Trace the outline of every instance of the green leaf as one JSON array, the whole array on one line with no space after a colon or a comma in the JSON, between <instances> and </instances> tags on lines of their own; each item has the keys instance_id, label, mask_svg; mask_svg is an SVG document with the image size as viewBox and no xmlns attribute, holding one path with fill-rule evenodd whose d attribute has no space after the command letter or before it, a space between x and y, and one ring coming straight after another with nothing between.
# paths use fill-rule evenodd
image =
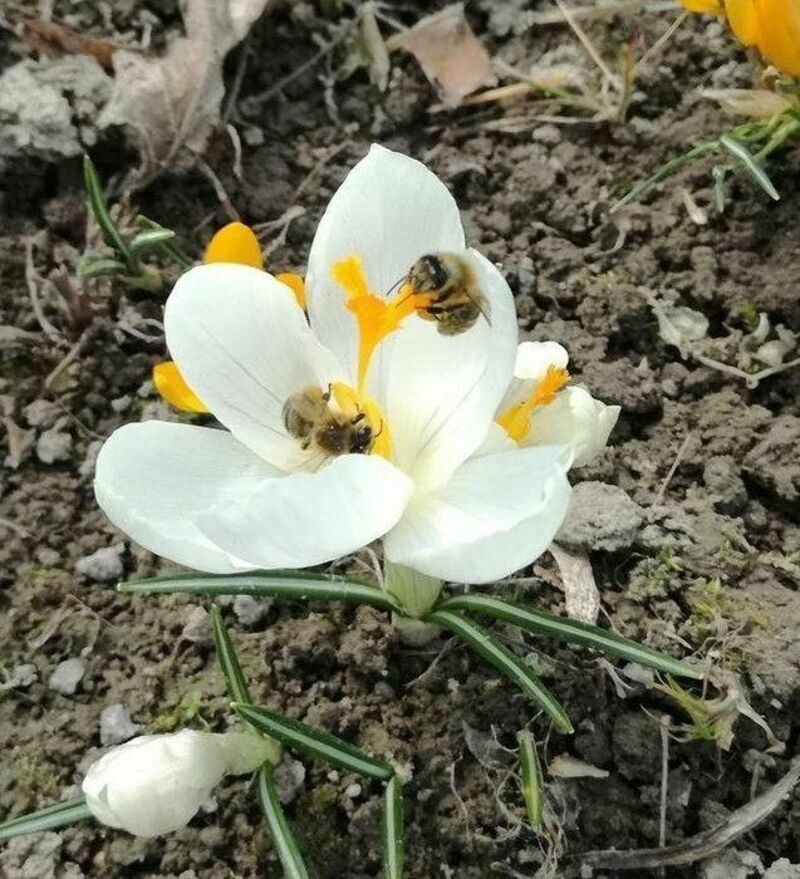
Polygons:
<instances>
[{"instance_id":1,"label":"green leaf","mask_svg":"<svg viewBox=\"0 0 800 879\"><path fill-rule=\"evenodd\" d=\"M160 242L160 249L167 255L185 269L192 267L196 263L179 247L174 242L174 238ZM146 230L150 231L163 230L164 228L154 221L145 216L139 215L139 222Z\"/></svg>"},{"instance_id":2,"label":"green leaf","mask_svg":"<svg viewBox=\"0 0 800 879\"><path fill-rule=\"evenodd\" d=\"M130 243L130 247L132 252L137 255L141 254L149 250L159 248L166 242L175 237L175 231L163 228L144 231L137 234Z\"/></svg>"},{"instance_id":3,"label":"green leaf","mask_svg":"<svg viewBox=\"0 0 800 879\"><path fill-rule=\"evenodd\" d=\"M459 637L488 662L514 682L535 702L547 713L561 732L568 733L573 732L573 727L565 711L536 675L517 657L492 637L486 629L440 604L440 608L426 617L424 621L446 628Z\"/></svg>"},{"instance_id":4,"label":"green leaf","mask_svg":"<svg viewBox=\"0 0 800 879\"><path fill-rule=\"evenodd\" d=\"M520 731L517 736L519 747L519 757L522 776L522 791L531 827L535 831L539 830L543 816L544 798L543 775L534 739L529 731Z\"/></svg>"},{"instance_id":5,"label":"green leaf","mask_svg":"<svg viewBox=\"0 0 800 879\"><path fill-rule=\"evenodd\" d=\"M78 276L82 278L89 278L107 275L115 275L122 274L128 271L127 266L123 263L110 257L96 256L91 256L80 260L78 267Z\"/></svg>"},{"instance_id":6,"label":"green leaf","mask_svg":"<svg viewBox=\"0 0 800 879\"><path fill-rule=\"evenodd\" d=\"M510 604L492 597L474 594L451 597L440 605L440 609L478 612L502 620L525 630L563 641L591 647L607 655L620 658L678 676L701 680L705 676L703 671L608 630L585 623Z\"/></svg>"},{"instance_id":7,"label":"green leaf","mask_svg":"<svg viewBox=\"0 0 800 879\"><path fill-rule=\"evenodd\" d=\"M404 804L402 784L399 778L395 776L387 783L384 794L382 813L382 839L384 875L385 879L402 879L405 859L405 827Z\"/></svg>"},{"instance_id":8,"label":"green leaf","mask_svg":"<svg viewBox=\"0 0 800 879\"><path fill-rule=\"evenodd\" d=\"M211 610L211 622L217 657L223 674L225 678L229 694L234 701L247 703L251 701L247 682L237 657L230 637L218 607L214 606Z\"/></svg>"},{"instance_id":9,"label":"green leaf","mask_svg":"<svg viewBox=\"0 0 800 879\"><path fill-rule=\"evenodd\" d=\"M88 155L84 155L84 180L90 209L95 218L107 244L118 252L125 260L129 272L132 276L138 273L138 265L137 260L117 228L109 213L102 187L95 167Z\"/></svg>"},{"instance_id":10,"label":"green leaf","mask_svg":"<svg viewBox=\"0 0 800 879\"><path fill-rule=\"evenodd\" d=\"M719 139L719 143L740 162L757 184L774 200L780 200L780 195L766 173L753 156L742 143L728 134L722 134Z\"/></svg>"},{"instance_id":11,"label":"green leaf","mask_svg":"<svg viewBox=\"0 0 800 879\"><path fill-rule=\"evenodd\" d=\"M282 809L273 778L273 768L265 764L259 771L257 789L259 802L284 871L284 879L309 879L309 875L304 863L295 837Z\"/></svg>"},{"instance_id":12,"label":"green leaf","mask_svg":"<svg viewBox=\"0 0 800 879\"><path fill-rule=\"evenodd\" d=\"M354 579L292 571L273 571L238 575L180 574L122 583L117 586L119 592L156 594L163 593L191 593L211 596L237 594L308 600L341 601L357 604L366 604L385 610L400 612L399 608L393 600L374 585Z\"/></svg>"},{"instance_id":13,"label":"green leaf","mask_svg":"<svg viewBox=\"0 0 800 879\"><path fill-rule=\"evenodd\" d=\"M7 840L20 835L54 829L93 817L83 797L74 798L0 824L0 842Z\"/></svg>"},{"instance_id":14,"label":"green leaf","mask_svg":"<svg viewBox=\"0 0 800 879\"><path fill-rule=\"evenodd\" d=\"M233 708L242 719L261 732L265 733L299 752L324 761L341 768L354 771L369 777L387 781L394 777L394 769L387 762L369 756L350 744L324 731L316 729L296 720L281 715L268 709L247 704L234 703Z\"/></svg>"}]
</instances>

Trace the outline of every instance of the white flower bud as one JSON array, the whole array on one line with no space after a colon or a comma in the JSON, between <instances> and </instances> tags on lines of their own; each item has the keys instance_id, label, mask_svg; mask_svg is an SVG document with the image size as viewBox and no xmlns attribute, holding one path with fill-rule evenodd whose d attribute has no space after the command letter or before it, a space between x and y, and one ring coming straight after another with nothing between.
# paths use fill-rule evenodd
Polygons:
<instances>
[{"instance_id":1,"label":"white flower bud","mask_svg":"<svg viewBox=\"0 0 800 879\"><path fill-rule=\"evenodd\" d=\"M276 758L276 747L271 741L243 733L213 734L189 729L173 734L139 736L111 750L90 767L82 785L88 806L95 818L109 826L125 830L137 836L150 837L168 833L187 825L226 773L243 774L252 771L264 761Z\"/></svg>"}]
</instances>

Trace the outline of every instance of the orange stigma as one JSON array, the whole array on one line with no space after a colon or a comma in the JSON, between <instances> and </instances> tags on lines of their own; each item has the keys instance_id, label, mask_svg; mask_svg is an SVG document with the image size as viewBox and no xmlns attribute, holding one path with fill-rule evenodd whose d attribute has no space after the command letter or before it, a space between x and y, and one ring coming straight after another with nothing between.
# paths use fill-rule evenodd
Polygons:
<instances>
[{"instance_id":1,"label":"orange stigma","mask_svg":"<svg viewBox=\"0 0 800 879\"><path fill-rule=\"evenodd\" d=\"M518 443L522 442L529 434L531 427L531 416L534 410L552 403L556 398L559 392L568 384L570 377L566 369L550 365L543 378L534 385L528 397L521 402L510 407L495 420L503 428L511 439Z\"/></svg>"}]
</instances>

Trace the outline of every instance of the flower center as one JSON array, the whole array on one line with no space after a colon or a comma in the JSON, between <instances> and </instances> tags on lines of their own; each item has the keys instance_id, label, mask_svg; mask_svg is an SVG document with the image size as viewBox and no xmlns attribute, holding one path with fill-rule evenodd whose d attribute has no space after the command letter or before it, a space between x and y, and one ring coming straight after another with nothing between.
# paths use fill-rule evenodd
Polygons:
<instances>
[{"instance_id":1,"label":"flower center","mask_svg":"<svg viewBox=\"0 0 800 879\"><path fill-rule=\"evenodd\" d=\"M566 369L550 365L543 378L533 386L527 398L520 402L511 406L496 419L497 423L503 428L511 439L518 443L522 442L528 435L531 429L531 416L534 410L552 403L560 391L568 384L570 376Z\"/></svg>"},{"instance_id":2,"label":"flower center","mask_svg":"<svg viewBox=\"0 0 800 879\"><path fill-rule=\"evenodd\" d=\"M359 351L357 381L358 394L363 393L372 356L379 343L398 328L404 319L419 309L425 309L431 302L431 294L416 294L406 282L394 296L384 299L371 293L360 261L357 256L349 256L335 263L331 270L334 281L342 288L346 296L346 307L356 317L359 334Z\"/></svg>"}]
</instances>

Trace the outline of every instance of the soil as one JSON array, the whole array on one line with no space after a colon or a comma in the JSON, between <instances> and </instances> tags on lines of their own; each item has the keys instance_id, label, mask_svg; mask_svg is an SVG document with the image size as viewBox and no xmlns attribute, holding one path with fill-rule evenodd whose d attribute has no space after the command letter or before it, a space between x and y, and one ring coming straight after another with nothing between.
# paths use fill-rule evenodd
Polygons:
<instances>
[{"instance_id":1,"label":"soil","mask_svg":"<svg viewBox=\"0 0 800 879\"><path fill-rule=\"evenodd\" d=\"M623 412L606 455L573 477L620 486L641 509L642 526L626 539L590 552L606 620L620 632L677 655L711 656L718 668L739 676L747 698L783 746L776 752L761 726L740 716L728 751L679 731L686 718L674 701L582 651L564 648L497 626L494 630L537 666L573 718L575 736L556 735L512 687L459 646L411 649L400 644L388 616L374 609L268 602L252 618L229 602L225 611L259 702L349 738L361 748L408 766L408 879L580 876L580 850L657 846L663 751L658 718L671 717L665 841L676 842L718 822L784 773L800 732L800 368L764 380L757 388L687 358L662 340L641 286L705 313L714 337L727 337L752 307L800 332L800 151L785 149L769 166L782 200L775 204L745 179L734 179L725 214L714 211L709 164L696 166L613 218L607 208L627 187L691 142L711 137L730 121L695 93L699 85L747 86L753 76L748 62L714 19L691 17L637 82L627 123L560 120L573 112L538 102L430 113L437 98L412 58L395 54L387 92L381 94L362 70L340 80L341 47L313 64L267 101L251 99L314 57L339 5L297 2L271 12L251 33L248 65L231 119L242 135L242 179L233 174L231 141L217 137L206 155L244 222L275 224L265 234L271 268L301 271L316 224L331 193L373 140L421 158L447 182L461 205L470 241L502 266L515 293L523 336L565 343L576 379ZM49 160L21 155L0 164L0 320L4 358L0 382L8 445L0 476L0 668L34 665L37 680L8 687L0 699L0 815L16 815L70 795L100 747L100 712L121 703L140 731L169 730L185 723L222 730L230 716L198 598L131 598L114 592L115 578L140 578L169 568L109 526L92 498L92 465L101 441L122 423L141 418L178 418L154 394L148 371L165 353L157 324L164 296L100 282L65 314L49 294L43 308L60 341L49 341L33 311L25 279L25 238L43 230L34 258L41 276L74 264L86 241L79 159ZM238 779L224 785L189 829L149 842L88 824L12 844L0 853L3 875L11 877L280 877L282 873L250 791ZM379 787L308 761L304 773L288 758L283 770L289 814L317 877L379 877ZM477 0L469 9L470 22L493 56L521 68L562 61L596 75L566 26L525 27L526 0ZM204 175L171 172L129 197L146 214L175 231L193 254L227 217ZM544 743L544 761L564 753L608 772L608 777L550 780L548 832L538 837L527 827L508 749L525 725ZM728 853L725 876L758 875L779 859L800 862L800 790ZM173 0L116 4L110 21L85 4L55 0L53 17L109 39L152 25L154 45L164 46L180 29ZM608 18L584 25L606 59L619 54L635 28L651 44L673 18L671 13ZM564 605L553 563L547 555L513 582L492 587L559 613ZM92 151L103 175L120 183L137 159L121 133L105 134ZM81 657L86 669L73 694L58 693L48 683L59 662ZM683 204L682 186L709 212L707 225L695 225ZM439 5L416 2L391 10L407 25ZM666 869L667 877L714 876L708 864ZM7 38L0 59L10 65L23 51ZM55 379L46 379L80 338L80 347ZM523 114L518 130L498 130L498 120ZM240 52L232 52L225 73L231 84ZM106 566L78 562L101 549ZM301 209L289 225L276 222L294 205ZM345 559L336 570L359 570L360 559Z\"/></svg>"}]
</instances>

